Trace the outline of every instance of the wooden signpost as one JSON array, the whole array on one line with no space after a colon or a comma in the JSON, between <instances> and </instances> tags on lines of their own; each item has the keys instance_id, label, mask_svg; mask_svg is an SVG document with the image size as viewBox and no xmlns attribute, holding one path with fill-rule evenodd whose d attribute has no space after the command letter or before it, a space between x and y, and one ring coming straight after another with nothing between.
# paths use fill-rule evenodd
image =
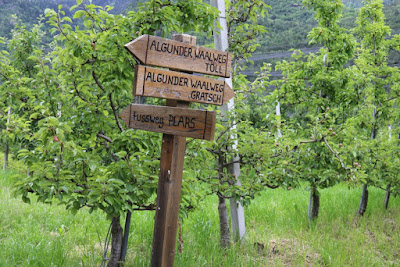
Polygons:
<instances>
[{"instance_id":1,"label":"wooden signpost","mask_svg":"<svg viewBox=\"0 0 400 267\"><path fill-rule=\"evenodd\" d=\"M230 77L231 62L232 60L230 53L202 47L191 44L148 35L143 35L124 46L143 64L169 68L189 72L195 72L224 77Z\"/></svg>"},{"instance_id":2,"label":"wooden signpost","mask_svg":"<svg viewBox=\"0 0 400 267\"><path fill-rule=\"evenodd\" d=\"M146 66L137 66L135 71L134 94L140 96L148 96L162 98L167 98L165 107L140 104L132 104L121 112L120 116L127 125L131 128L163 133L160 163L160 170L157 194L155 222L153 240L151 266L173 266L175 250L182 179L186 142L186 137L209 140L214 138L216 115L215 111L210 111L189 109L189 103L194 102L221 105L234 97L234 91L224 82L213 78L191 75L192 72L196 72L224 77L230 77L231 59L231 54L224 52L196 46L196 37L179 33L171 40L148 35L144 35L125 45L125 46L141 63L171 69L167 70L158 69ZM178 72L176 70L187 72L186 73Z\"/></svg>"},{"instance_id":3,"label":"wooden signpost","mask_svg":"<svg viewBox=\"0 0 400 267\"><path fill-rule=\"evenodd\" d=\"M213 139L215 130L215 120L216 116L214 111L194 110L190 110L185 108L171 107L137 104L132 104L124 110L123 110L120 116L127 125L131 128L163 133L200 139L211 140Z\"/></svg>"},{"instance_id":4,"label":"wooden signpost","mask_svg":"<svg viewBox=\"0 0 400 267\"><path fill-rule=\"evenodd\" d=\"M226 104L229 100L235 96L234 92L226 82L217 79L171 71L154 68L146 66L137 65L135 72L135 78L134 95L180 100L194 102L219 105Z\"/></svg>"}]
</instances>

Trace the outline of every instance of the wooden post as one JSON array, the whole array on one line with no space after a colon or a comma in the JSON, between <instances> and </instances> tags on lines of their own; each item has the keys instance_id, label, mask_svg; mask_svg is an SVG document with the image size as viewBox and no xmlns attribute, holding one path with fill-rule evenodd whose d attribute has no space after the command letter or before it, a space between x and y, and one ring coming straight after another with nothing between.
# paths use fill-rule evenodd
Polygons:
<instances>
[{"instance_id":1,"label":"wooden post","mask_svg":"<svg viewBox=\"0 0 400 267\"><path fill-rule=\"evenodd\" d=\"M159 181L157 194L155 222L153 236L151 266L173 266L175 253L176 236L177 232L179 208L184 160L186 145L186 138L174 135L163 134L161 153ZM195 45L197 39L191 35L179 34L173 37L174 40ZM176 107L189 107L189 102L171 100L167 100L166 105Z\"/></svg>"},{"instance_id":2,"label":"wooden post","mask_svg":"<svg viewBox=\"0 0 400 267\"><path fill-rule=\"evenodd\" d=\"M156 210L152 252L151 266L173 266L181 191L182 178L186 145L186 137L210 140L214 138L216 114L214 111L194 110L189 110L189 101L219 105L234 97L234 93L229 86L214 79L184 74L178 71L189 73L196 72L229 78L232 54L195 45L196 37L183 34L174 35L173 40L147 35L142 35L124 46L138 61L146 66L137 66L134 84L134 95L166 98L166 107L132 104L121 112L120 116L130 128L164 133L161 150L160 170L156 206ZM169 68L169 71L157 69L147 66Z\"/></svg>"}]
</instances>

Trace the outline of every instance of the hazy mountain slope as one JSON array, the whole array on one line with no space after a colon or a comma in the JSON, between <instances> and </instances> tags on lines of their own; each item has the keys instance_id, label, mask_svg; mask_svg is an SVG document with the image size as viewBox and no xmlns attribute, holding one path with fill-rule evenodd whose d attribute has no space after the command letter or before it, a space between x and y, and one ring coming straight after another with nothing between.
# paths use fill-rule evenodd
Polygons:
<instances>
[{"instance_id":1,"label":"hazy mountain slope","mask_svg":"<svg viewBox=\"0 0 400 267\"><path fill-rule=\"evenodd\" d=\"M355 8L359 8L363 5L362 0L342 0L342 4L343 3L349 7ZM383 0L384 4L387 4L398 1L396 0Z\"/></svg>"},{"instance_id":2,"label":"hazy mountain slope","mask_svg":"<svg viewBox=\"0 0 400 267\"><path fill-rule=\"evenodd\" d=\"M10 38L11 36L11 30L15 23L15 19L12 18L14 14L24 23L29 27L31 25L37 22L37 18L41 15L44 15L44 10L47 8L57 9L59 5L63 5L63 10L68 11L70 7L76 4L76 0L0 0L0 36ZM115 7L110 13L122 13L126 9L129 4L138 2L135 0L93 0L93 3L97 5L104 6L109 5Z\"/></svg>"},{"instance_id":3,"label":"hazy mountain slope","mask_svg":"<svg viewBox=\"0 0 400 267\"><path fill-rule=\"evenodd\" d=\"M317 25L314 19L314 13L303 7L302 0L283 0L279 1L271 0L265 0L266 3L271 6L268 17L260 19L260 23L264 25L268 29L268 33L266 37L259 40L261 46L256 53L267 53L275 51L285 51L291 48L302 48L310 46L307 36L311 29ZM387 24L393 29L393 33L400 33L400 0L384 0L385 6L384 11L386 15ZM343 16L340 23L343 27L350 28L354 27L358 11L358 8L362 6L362 0L342 0L345 5L343 12Z\"/></svg>"},{"instance_id":4,"label":"hazy mountain slope","mask_svg":"<svg viewBox=\"0 0 400 267\"><path fill-rule=\"evenodd\" d=\"M261 46L256 53L268 53L272 51L286 51L292 48L301 48L310 46L308 43L307 34L316 24L313 17L313 13L302 6L302 0L266 0L264 1L273 8L269 10L269 15L264 18L260 18L260 23L266 26L268 33L266 37L259 40ZM16 22L11 15L16 14L28 27L37 22L37 17L44 14L44 8L51 8L56 9L59 4L63 5L63 9L68 11L71 6L76 4L76 0L0 0L0 36L11 38L11 30ZM400 0L385 0L385 11L388 25L392 27L394 33L400 33ZM344 16L342 19L342 25L348 28L353 27L357 14L357 10L362 4L362 0L341 0L345 3ZM130 10L135 9L138 2L143 0L93 0L93 3L104 6L110 5L115 7L113 13L122 13L126 8Z\"/></svg>"},{"instance_id":5,"label":"hazy mountain slope","mask_svg":"<svg viewBox=\"0 0 400 267\"><path fill-rule=\"evenodd\" d=\"M268 30L267 36L259 41L261 46L258 50L259 52L276 51L287 50L294 47L306 47L308 43L306 37L308 33L317 23L313 20L313 13L307 9L303 8L301 0L295 0L273 1L266 0L265 2L270 6L269 15L264 18L260 19L260 23L265 26Z\"/></svg>"}]
</instances>

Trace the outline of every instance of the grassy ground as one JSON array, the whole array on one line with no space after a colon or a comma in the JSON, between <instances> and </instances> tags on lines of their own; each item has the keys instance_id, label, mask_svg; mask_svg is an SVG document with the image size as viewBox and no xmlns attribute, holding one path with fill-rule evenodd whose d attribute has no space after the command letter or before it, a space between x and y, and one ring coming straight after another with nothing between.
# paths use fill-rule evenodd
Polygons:
<instances>
[{"instance_id":1,"label":"grassy ground","mask_svg":"<svg viewBox=\"0 0 400 267\"><path fill-rule=\"evenodd\" d=\"M371 188L369 205L366 215L361 218L355 215L358 205L361 188L351 189L342 184L333 188L322 190L320 216L316 223L309 223L306 216L307 211L308 193L304 188L288 191L279 189L265 191L246 209L247 239L242 245L234 245L230 250L220 250L219 245L219 237L217 209L217 200L214 196L207 198L202 206L183 221L184 252L175 256L175 266L363 266L400 266L400 200L392 198L388 212L383 209L384 191ZM41 204L34 201L29 205L12 196L13 173L0 171L0 266L98 266L101 262L105 237L110 223L100 211L88 214L87 210L82 210L74 216L62 206ZM150 261L154 212L137 212L133 214L127 259L127 266L148 266Z\"/></svg>"}]
</instances>

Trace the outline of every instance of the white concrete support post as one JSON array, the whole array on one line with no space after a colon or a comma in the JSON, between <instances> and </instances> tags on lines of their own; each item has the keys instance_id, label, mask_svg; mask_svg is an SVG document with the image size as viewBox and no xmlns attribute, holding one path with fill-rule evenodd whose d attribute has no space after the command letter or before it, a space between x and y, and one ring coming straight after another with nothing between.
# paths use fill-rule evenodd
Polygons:
<instances>
[{"instance_id":1,"label":"white concrete support post","mask_svg":"<svg viewBox=\"0 0 400 267\"><path fill-rule=\"evenodd\" d=\"M276 110L276 116L280 118L281 118L281 114L280 103L281 102L277 101ZM281 125L279 124L277 133L277 137L280 138L282 137L281 128L280 130ZM281 121L280 122L281 124Z\"/></svg>"},{"instance_id":2,"label":"white concrete support post","mask_svg":"<svg viewBox=\"0 0 400 267\"><path fill-rule=\"evenodd\" d=\"M222 29L215 26L214 29L214 41L215 49L224 51L228 49L228 37L226 17L225 6L225 0L210 0L212 6L216 8L220 11L220 15L218 21ZM230 199L231 223L233 236L235 241L242 240L245 234L245 221L244 210L240 202ZM236 184L240 186L240 182L238 178L240 175L240 169L239 158L233 158L234 163L230 170L234 177L236 177ZM234 108L234 101L232 98L227 104L222 106L221 109L222 116L230 110ZM225 81L232 89L232 78L226 78ZM231 148L236 151L237 145L237 141L235 136L231 136L231 138L235 138L235 145ZM233 127L234 130L237 127Z\"/></svg>"}]
</instances>

